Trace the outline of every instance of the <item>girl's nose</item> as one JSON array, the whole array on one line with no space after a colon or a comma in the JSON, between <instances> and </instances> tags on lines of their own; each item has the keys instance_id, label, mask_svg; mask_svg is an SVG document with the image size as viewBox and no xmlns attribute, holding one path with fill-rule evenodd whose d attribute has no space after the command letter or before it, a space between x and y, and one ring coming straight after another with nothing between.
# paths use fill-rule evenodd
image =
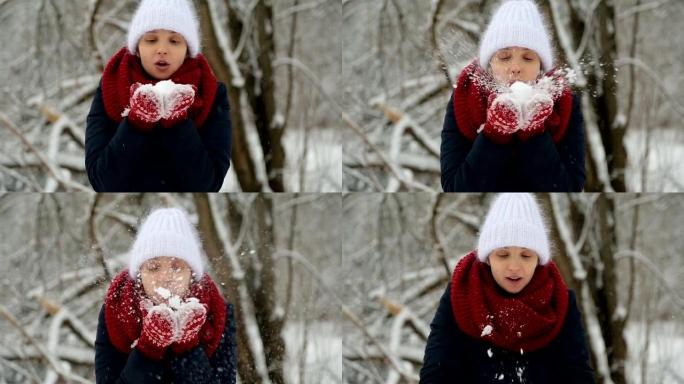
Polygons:
<instances>
[{"instance_id":1,"label":"girl's nose","mask_svg":"<svg viewBox=\"0 0 684 384\"><path fill-rule=\"evenodd\" d=\"M508 266L508 270L512 272L516 272L520 270L520 266L516 263L510 263Z\"/></svg>"}]
</instances>

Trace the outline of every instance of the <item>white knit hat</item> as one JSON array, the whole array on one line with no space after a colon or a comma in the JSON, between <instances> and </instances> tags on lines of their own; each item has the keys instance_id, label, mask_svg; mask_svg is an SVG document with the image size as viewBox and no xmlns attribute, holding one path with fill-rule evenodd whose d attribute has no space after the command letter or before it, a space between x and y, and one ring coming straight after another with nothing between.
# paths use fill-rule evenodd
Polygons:
<instances>
[{"instance_id":1,"label":"white knit hat","mask_svg":"<svg viewBox=\"0 0 684 384\"><path fill-rule=\"evenodd\" d=\"M131 54L136 54L139 40L147 32L158 29L163 29L177 32L183 36L188 46L189 54L192 58L196 57L200 50L199 25L197 17L191 2L187 0L142 0L133 17L128 30L128 49Z\"/></svg>"},{"instance_id":2,"label":"white knit hat","mask_svg":"<svg viewBox=\"0 0 684 384\"><path fill-rule=\"evenodd\" d=\"M550 71L553 66L553 53L550 37L542 17L535 3L529 0L507 0L496 10L480 42L479 57L480 66L486 69L492 57L498 50L509 47L521 47L533 50L539 55L544 71Z\"/></svg>"},{"instance_id":3,"label":"white knit hat","mask_svg":"<svg viewBox=\"0 0 684 384\"><path fill-rule=\"evenodd\" d=\"M482 262L486 262L489 255L495 249L508 246L517 246L534 250L539 256L539 264L544 265L550 261L550 246L546 227L539 207L533 195L526 193L505 193L498 196L492 204L484 223L480 230L477 247L478 259Z\"/></svg>"},{"instance_id":4,"label":"white knit hat","mask_svg":"<svg viewBox=\"0 0 684 384\"><path fill-rule=\"evenodd\" d=\"M136 239L130 252L129 267L129 275L135 279L141 265L147 260L161 256L175 257L184 260L190 267L198 279L203 275L203 264L199 239L194 226L190 223L186 214L183 210L176 208L163 208L153 211L145 220L138 232Z\"/></svg>"}]
</instances>

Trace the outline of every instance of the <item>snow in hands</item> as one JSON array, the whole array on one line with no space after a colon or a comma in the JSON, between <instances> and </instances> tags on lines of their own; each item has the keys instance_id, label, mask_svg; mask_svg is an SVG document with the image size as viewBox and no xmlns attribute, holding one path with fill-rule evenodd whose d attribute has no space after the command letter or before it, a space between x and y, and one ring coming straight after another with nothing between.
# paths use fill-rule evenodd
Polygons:
<instances>
[{"instance_id":1,"label":"snow in hands","mask_svg":"<svg viewBox=\"0 0 684 384\"><path fill-rule=\"evenodd\" d=\"M158 309L167 308L172 311L172 319L174 327L174 342L179 340L182 336L183 329L194 312L206 312L204 305L200 303L198 299L194 297L190 297L184 300L177 295L172 294L168 289L161 287L156 287L155 291L164 301L156 305L149 306L148 311L151 312L156 308Z\"/></svg>"},{"instance_id":2,"label":"snow in hands","mask_svg":"<svg viewBox=\"0 0 684 384\"><path fill-rule=\"evenodd\" d=\"M176 311L190 307L194 307L194 304L199 304L199 299L192 297L182 300L178 295L174 295L167 289L162 287L158 287L154 290L159 296L166 301L155 306L167 306Z\"/></svg>"},{"instance_id":3,"label":"snow in hands","mask_svg":"<svg viewBox=\"0 0 684 384\"><path fill-rule=\"evenodd\" d=\"M512 102L514 107L518 114L519 121L517 129L520 131L530 117L535 101L547 100L551 100L551 96L548 88L550 83L543 79L549 79L545 77L541 79L535 86L519 81L514 82L510 87L510 99Z\"/></svg>"},{"instance_id":4,"label":"snow in hands","mask_svg":"<svg viewBox=\"0 0 684 384\"><path fill-rule=\"evenodd\" d=\"M142 84L135 92L151 92L157 96L159 112L160 117L165 119L169 118L174 110L175 106L182 102L184 98L186 98L190 95L194 98L195 91L191 85L185 84L179 84L175 83L171 80L158 81L156 84ZM130 108L126 108L122 115L124 117L128 115Z\"/></svg>"},{"instance_id":5,"label":"snow in hands","mask_svg":"<svg viewBox=\"0 0 684 384\"><path fill-rule=\"evenodd\" d=\"M519 81L517 81L510 86L513 97L513 99L516 103L516 105L521 106L525 105L529 101L533 94L533 88L529 84Z\"/></svg>"}]
</instances>

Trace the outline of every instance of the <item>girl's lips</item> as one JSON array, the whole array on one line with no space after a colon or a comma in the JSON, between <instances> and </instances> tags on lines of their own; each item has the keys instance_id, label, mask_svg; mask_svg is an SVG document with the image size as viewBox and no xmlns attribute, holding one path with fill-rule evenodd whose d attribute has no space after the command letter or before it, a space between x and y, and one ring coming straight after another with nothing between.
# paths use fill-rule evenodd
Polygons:
<instances>
[{"instance_id":1,"label":"girl's lips","mask_svg":"<svg viewBox=\"0 0 684 384\"><path fill-rule=\"evenodd\" d=\"M157 61L159 62L155 62L155 67L160 70L163 70L169 67L169 63L168 63L164 61Z\"/></svg>"}]
</instances>

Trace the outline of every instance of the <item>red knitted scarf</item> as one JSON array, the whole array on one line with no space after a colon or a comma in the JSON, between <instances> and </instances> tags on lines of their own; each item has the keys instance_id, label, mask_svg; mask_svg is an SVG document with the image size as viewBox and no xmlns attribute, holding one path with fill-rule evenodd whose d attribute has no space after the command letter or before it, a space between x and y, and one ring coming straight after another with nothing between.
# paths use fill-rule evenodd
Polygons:
<instances>
[{"instance_id":1,"label":"red knitted scarf","mask_svg":"<svg viewBox=\"0 0 684 384\"><path fill-rule=\"evenodd\" d=\"M123 110L129 106L131 84L135 83L154 84L160 81L149 76L145 71L139 58L131 54L125 46L113 56L108 63L103 73L102 80L102 92L105 109L109 118L117 122L121 122ZM202 127L212 109L217 89L217 80L204 56L200 54L195 58L186 58L183 64L170 78L174 83L195 85L198 90L193 103L188 113L197 127Z\"/></svg>"},{"instance_id":2,"label":"red knitted scarf","mask_svg":"<svg viewBox=\"0 0 684 384\"><path fill-rule=\"evenodd\" d=\"M494 92L495 81L492 75L480 67L477 61L473 61L460 73L454 92L453 104L457 124L460 131L465 137L472 141L476 138L478 129L486 120L489 96ZM568 126L572 110L572 96L569 87L563 85L552 97L554 101L553 113L545 120L545 127L551 134L554 142L558 143L563 137ZM552 70L545 75L555 80L565 80Z\"/></svg>"},{"instance_id":3,"label":"red knitted scarf","mask_svg":"<svg viewBox=\"0 0 684 384\"><path fill-rule=\"evenodd\" d=\"M130 354L132 343L141 336L142 325L140 301L144 294L139 284L129 276L128 270L124 270L112 280L105 299L105 320L109 337L113 345L122 352ZM227 314L227 309L222 296L211 278L205 274L200 281L191 284L188 296L197 298L203 304L208 305L207 319L200 332L200 344L204 349L208 356L212 356L219 344L223 333Z\"/></svg>"},{"instance_id":4,"label":"red knitted scarf","mask_svg":"<svg viewBox=\"0 0 684 384\"><path fill-rule=\"evenodd\" d=\"M470 337L488 342L498 347L516 352L537 350L546 346L557 337L564 323L568 306L568 291L557 267L553 261L545 266L537 266L533 277L527 286L517 294L509 294L499 288L492 275L490 266L477 260L475 250L459 261L454 271L451 282L451 301L453 314L459 328Z\"/></svg>"}]
</instances>

